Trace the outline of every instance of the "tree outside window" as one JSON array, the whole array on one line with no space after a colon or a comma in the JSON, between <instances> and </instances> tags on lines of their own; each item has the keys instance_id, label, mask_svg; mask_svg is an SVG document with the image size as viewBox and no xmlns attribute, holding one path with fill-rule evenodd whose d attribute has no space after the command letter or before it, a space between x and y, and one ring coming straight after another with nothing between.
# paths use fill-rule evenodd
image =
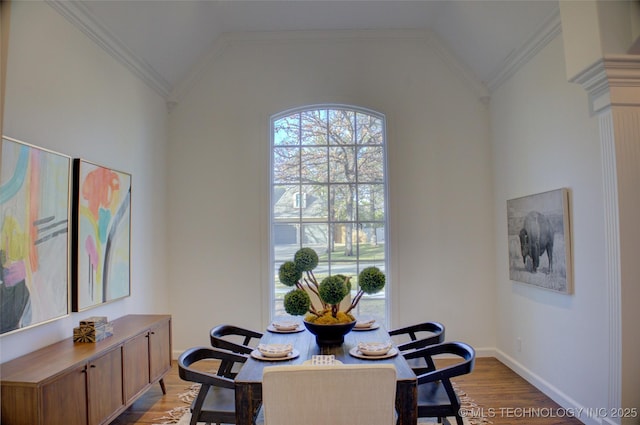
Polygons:
<instances>
[{"instance_id":1,"label":"tree outside window","mask_svg":"<svg viewBox=\"0 0 640 425\"><path fill-rule=\"evenodd\" d=\"M357 291L357 276L364 267L376 266L385 272L387 258L385 242L386 215L385 124L383 116L371 111L353 107L335 106L321 106L285 112L272 119L272 153L271 228L273 303L273 315L284 314L283 298L288 288L279 283L277 276L280 264L290 259L300 247L311 247L318 253L321 262L314 272L320 280L326 275L340 273L351 276L353 294ZM386 292L362 299L355 314L361 316L372 316L380 320L385 320L387 308L387 293Z\"/></svg>"}]
</instances>

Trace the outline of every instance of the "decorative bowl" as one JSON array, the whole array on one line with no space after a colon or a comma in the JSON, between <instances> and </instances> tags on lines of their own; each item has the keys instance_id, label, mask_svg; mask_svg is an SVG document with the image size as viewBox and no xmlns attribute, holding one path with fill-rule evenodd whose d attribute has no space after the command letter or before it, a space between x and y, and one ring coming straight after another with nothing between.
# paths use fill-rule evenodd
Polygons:
<instances>
[{"instance_id":1,"label":"decorative bowl","mask_svg":"<svg viewBox=\"0 0 640 425\"><path fill-rule=\"evenodd\" d=\"M303 320L304 325L312 334L316 336L316 343L320 346L338 346L344 344L344 336L352 330L356 323L355 320L347 323L327 324L317 324Z\"/></svg>"},{"instance_id":2,"label":"decorative bowl","mask_svg":"<svg viewBox=\"0 0 640 425\"><path fill-rule=\"evenodd\" d=\"M258 351L265 357L275 358L284 357L288 355L288 354L292 352L293 348L292 344L259 344L257 347Z\"/></svg>"},{"instance_id":3,"label":"decorative bowl","mask_svg":"<svg viewBox=\"0 0 640 425\"><path fill-rule=\"evenodd\" d=\"M392 347L392 344L389 342L358 342L358 350L363 354L369 356L381 356L387 354Z\"/></svg>"}]
</instances>

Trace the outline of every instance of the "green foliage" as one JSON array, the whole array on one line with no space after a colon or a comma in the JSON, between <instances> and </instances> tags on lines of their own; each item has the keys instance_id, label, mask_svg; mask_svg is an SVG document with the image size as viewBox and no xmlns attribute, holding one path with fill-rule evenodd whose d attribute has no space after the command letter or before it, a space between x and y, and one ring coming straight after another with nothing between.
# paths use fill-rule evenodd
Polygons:
<instances>
[{"instance_id":1,"label":"green foliage","mask_svg":"<svg viewBox=\"0 0 640 425\"><path fill-rule=\"evenodd\" d=\"M342 300L349 292L346 284L345 286L345 278L341 275L333 275L335 276L330 276L323 279L319 286L319 294L321 299L328 304L339 304Z\"/></svg>"},{"instance_id":2,"label":"green foliage","mask_svg":"<svg viewBox=\"0 0 640 425\"><path fill-rule=\"evenodd\" d=\"M308 314L320 318L326 316L331 318L321 319L333 322L340 321L349 321L348 317L353 317L350 313L356 306L364 294L373 294L379 292L385 285L385 275L376 267L369 267L362 270L358 277L358 284L360 288L349 306L343 311L339 311L340 304L351 291L351 282L348 276L341 274L325 277L319 285L314 274L309 273L303 278L303 272L310 272L317 266L319 261L317 253L312 248L301 248L294 254L294 261L289 261L282 264L279 270L279 278L281 283L288 286L295 286L303 280L309 285L304 290L300 285L295 289L287 293L284 298L284 307L286 312L292 315L303 315ZM320 310L315 306L311 304L310 292L317 293L323 303Z\"/></svg>"},{"instance_id":3,"label":"green foliage","mask_svg":"<svg viewBox=\"0 0 640 425\"><path fill-rule=\"evenodd\" d=\"M362 291L368 294L373 294L379 292L385 285L385 275L376 267L367 267L360 272L358 283Z\"/></svg>"},{"instance_id":4,"label":"green foliage","mask_svg":"<svg viewBox=\"0 0 640 425\"><path fill-rule=\"evenodd\" d=\"M304 290L296 289L287 293L284 298L284 306L286 312L292 315L304 315L309 309L311 302L309 295Z\"/></svg>"},{"instance_id":5,"label":"green foliage","mask_svg":"<svg viewBox=\"0 0 640 425\"><path fill-rule=\"evenodd\" d=\"M293 261L289 261L282 264L279 269L279 279L281 283L287 286L294 286L302 277L302 272L296 265Z\"/></svg>"},{"instance_id":6,"label":"green foliage","mask_svg":"<svg viewBox=\"0 0 640 425\"><path fill-rule=\"evenodd\" d=\"M347 294L351 291L352 287L351 282L351 280L346 278L348 277L342 274L337 274L339 275L334 275L343 279L345 283L347 290ZM346 297L346 294L345 295Z\"/></svg>"},{"instance_id":7,"label":"green foliage","mask_svg":"<svg viewBox=\"0 0 640 425\"><path fill-rule=\"evenodd\" d=\"M313 270L318 264L319 259L317 253L311 248L301 248L295 253L294 257L294 261L298 269L303 272Z\"/></svg>"}]
</instances>

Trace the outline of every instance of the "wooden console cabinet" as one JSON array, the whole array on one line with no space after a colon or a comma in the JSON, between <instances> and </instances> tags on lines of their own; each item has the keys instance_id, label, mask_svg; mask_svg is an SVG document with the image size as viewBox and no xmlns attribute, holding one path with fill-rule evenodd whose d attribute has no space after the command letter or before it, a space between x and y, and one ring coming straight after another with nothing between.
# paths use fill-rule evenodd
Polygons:
<instances>
[{"instance_id":1,"label":"wooden console cabinet","mask_svg":"<svg viewBox=\"0 0 640 425\"><path fill-rule=\"evenodd\" d=\"M0 365L1 399L1 423L8 425L37 425L54 424L77 425L95 425L108 424L131 404L153 384L159 382L164 392L163 376L171 369L171 317L167 315L128 315L113 321L114 335L96 343L74 343L71 337Z\"/></svg>"}]
</instances>

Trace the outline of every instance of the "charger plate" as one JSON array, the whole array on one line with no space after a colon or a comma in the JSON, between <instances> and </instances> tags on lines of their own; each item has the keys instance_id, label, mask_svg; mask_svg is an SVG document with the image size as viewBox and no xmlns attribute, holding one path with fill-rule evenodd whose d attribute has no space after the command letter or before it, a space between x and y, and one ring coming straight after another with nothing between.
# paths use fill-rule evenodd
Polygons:
<instances>
[{"instance_id":1,"label":"charger plate","mask_svg":"<svg viewBox=\"0 0 640 425\"><path fill-rule=\"evenodd\" d=\"M353 326L355 327L351 330L354 331L368 331L377 329L381 326L379 325L381 324L375 323L368 327L361 327Z\"/></svg>"}]
</instances>

